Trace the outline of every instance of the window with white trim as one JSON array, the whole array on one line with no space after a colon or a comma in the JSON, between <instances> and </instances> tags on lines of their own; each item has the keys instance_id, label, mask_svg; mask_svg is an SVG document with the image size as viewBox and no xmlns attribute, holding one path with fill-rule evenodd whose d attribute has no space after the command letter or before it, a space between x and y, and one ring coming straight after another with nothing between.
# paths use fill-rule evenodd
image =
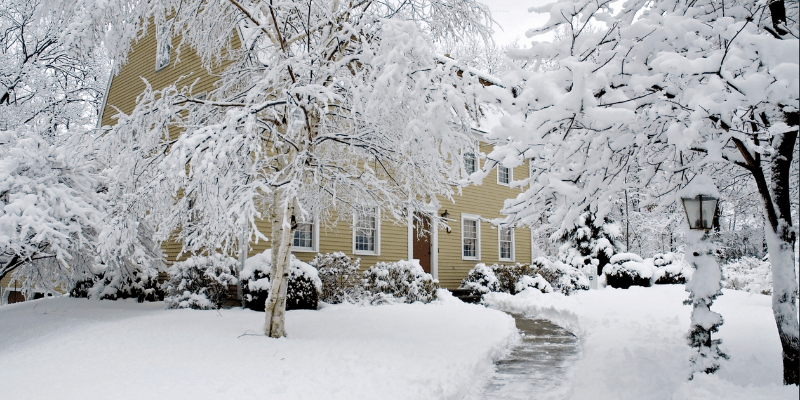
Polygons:
<instances>
[{"instance_id":1,"label":"window with white trim","mask_svg":"<svg viewBox=\"0 0 800 400\"><path fill-rule=\"evenodd\" d=\"M514 237L512 228L498 228L499 250L499 259L503 261L513 261L514 257L514 253L513 238Z\"/></svg>"},{"instance_id":2,"label":"window with white trim","mask_svg":"<svg viewBox=\"0 0 800 400\"><path fill-rule=\"evenodd\" d=\"M157 27L157 33L156 38L157 42L155 71L157 71L162 69L169 65L170 60L171 44L172 36L170 33L172 24L170 19L166 23L161 26Z\"/></svg>"},{"instance_id":3,"label":"window with white trim","mask_svg":"<svg viewBox=\"0 0 800 400\"><path fill-rule=\"evenodd\" d=\"M477 171L477 160L474 153L468 153L464 154L464 159L466 174L469 175Z\"/></svg>"},{"instance_id":4,"label":"window with white trim","mask_svg":"<svg viewBox=\"0 0 800 400\"><path fill-rule=\"evenodd\" d=\"M508 168L498 164L497 169L497 183L499 184L509 186L512 176L511 170Z\"/></svg>"},{"instance_id":5,"label":"window with white trim","mask_svg":"<svg viewBox=\"0 0 800 400\"><path fill-rule=\"evenodd\" d=\"M355 218L354 231L354 254L379 254L379 221L377 209L372 209L372 211L364 214L357 214Z\"/></svg>"},{"instance_id":6,"label":"window with white trim","mask_svg":"<svg viewBox=\"0 0 800 400\"><path fill-rule=\"evenodd\" d=\"M462 214L461 228L462 244L462 259L476 260L480 259L480 222L479 217L475 216L467 215Z\"/></svg>"},{"instance_id":7,"label":"window with white trim","mask_svg":"<svg viewBox=\"0 0 800 400\"><path fill-rule=\"evenodd\" d=\"M316 224L311 220L310 222L299 222L294 232L292 244L292 250L297 251L316 251L317 238L316 233Z\"/></svg>"}]
</instances>

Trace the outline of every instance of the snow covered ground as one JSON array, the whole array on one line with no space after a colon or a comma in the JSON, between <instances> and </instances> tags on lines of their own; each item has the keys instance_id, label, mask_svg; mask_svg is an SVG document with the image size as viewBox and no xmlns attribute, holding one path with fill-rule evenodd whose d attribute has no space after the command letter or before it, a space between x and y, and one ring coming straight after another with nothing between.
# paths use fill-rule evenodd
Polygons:
<instances>
[{"instance_id":1,"label":"snow covered ground","mask_svg":"<svg viewBox=\"0 0 800 400\"><path fill-rule=\"evenodd\" d=\"M0 389L3 398L26 399L56 398L107 399L173 398L178 399L225 398L236 399L478 399L493 370L493 361L503 356L518 339L512 318L495 310L462 303L445 295L443 302L370 306L336 305L317 311L291 311L287 313L288 338L274 340L258 334L264 314L240 309L213 311L163 310L163 303L144 304L64 298L46 299L0 307ZM647 288L584 290L569 297L529 290L514 296L496 293L485 296L490 307L552 321L578 335L581 351L556 391L530 394L537 399L798 399L798 388L782 386L780 348L768 296L726 289L711 309L721 312L725 320L719 335L730 358L716 375L699 377L688 383L690 349L684 338L689 325L689 307L681 304L687 295L682 284Z\"/></svg>"},{"instance_id":2,"label":"snow covered ground","mask_svg":"<svg viewBox=\"0 0 800 400\"><path fill-rule=\"evenodd\" d=\"M725 289L711 309L721 313L725 321L716 337L723 338L722 348L730 357L715 375L702 375L688 383L690 349L684 338L689 328L690 308L681 303L687 296L683 285L658 285L650 288L634 287L626 290L609 288L595 291L581 291L569 297L557 293L543 294L534 290L527 290L515 296L496 292L483 297L491 307L531 317L547 319L573 332L581 339L582 354L565 378L566 393L560 393L557 398L586 399L726 399L793 399L799 399L797 386L783 387L781 349L771 309L771 297L762 295ZM544 394L536 398L552 398Z\"/></svg>"},{"instance_id":3,"label":"snow covered ground","mask_svg":"<svg viewBox=\"0 0 800 400\"><path fill-rule=\"evenodd\" d=\"M336 305L317 311L291 311L287 313L287 339L270 339L258 334L265 314L241 309L213 311L165 310L163 303L138 304L130 301L95 301L67 298L46 299L0 307L0 397L10 399L131 399L154 398L185 399L457 399L482 388L493 370L493 363L519 338L512 318L504 313L445 297L442 302L372 306Z\"/></svg>"}]
</instances>

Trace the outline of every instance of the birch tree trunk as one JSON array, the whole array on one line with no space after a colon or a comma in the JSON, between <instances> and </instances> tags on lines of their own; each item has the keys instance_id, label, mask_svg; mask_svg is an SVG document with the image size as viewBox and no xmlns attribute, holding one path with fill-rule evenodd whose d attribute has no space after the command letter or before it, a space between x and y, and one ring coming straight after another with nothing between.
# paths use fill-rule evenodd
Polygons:
<instances>
[{"instance_id":1,"label":"birch tree trunk","mask_svg":"<svg viewBox=\"0 0 800 400\"><path fill-rule=\"evenodd\" d=\"M289 197L286 189L280 188L273 193L273 203L270 213L270 217L272 225L272 232L271 236L272 246L271 289L265 305L265 335L275 338L286 337L285 326L285 316L290 256L290 248L292 236L291 218L294 213L294 200Z\"/></svg>"}]
</instances>

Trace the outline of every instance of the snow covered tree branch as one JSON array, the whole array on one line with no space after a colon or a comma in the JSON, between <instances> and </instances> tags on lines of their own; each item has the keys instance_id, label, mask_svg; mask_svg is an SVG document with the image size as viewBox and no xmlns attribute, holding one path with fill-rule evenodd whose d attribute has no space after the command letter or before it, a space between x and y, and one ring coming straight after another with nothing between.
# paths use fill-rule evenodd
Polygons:
<instances>
[{"instance_id":1,"label":"snow covered tree branch","mask_svg":"<svg viewBox=\"0 0 800 400\"><path fill-rule=\"evenodd\" d=\"M234 255L241 237L268 239L256 227L256 219L269 219L272 225L273 277L284 277L295 222L312 219L331 222L380 209L385 217L404 223L409 212L419 211L436 195L451 199L454 183L463 175L462 151L474 150L470 127L483 87L475 76L458 77L458 69L435 54L432 41L449 35L470 34L487 37L488 9L471 0L444 1L430 0L376 2L312 1L307 2L227 1L210 3L197 0L155 2L141 20L169 27L173 35L197 52L210 72L230 61L221 73L217 88L200 99L187 87L176 84L161 90L146 89L131 115L119 115L119 123L105 137L107 146L122 150L118 161L133 203L147 204L148 217L158 222L160 240L175 235L189 252L216 251ZM286 279L274 279L267 305L266 335L283 337ZM241 46L235 46L233 26L241 32Z\"/></svg>"},{"instance_id":2,"label":"snow covered tree branch","mask_svg":"<svg viewBox=\"0 0 800 400\"><path fill-rule=\"evenodd\" d=\"M667 207L675 201L675 194L699 173L727 165L745 170L756 183L768 221L766 232L775 279L774 310L784 352L785 383L798 384L800 367L797 312L798 290L792 248L797 236L791 217L789 175L798 133L800 102L798 55L798 1L754 1L750 0L683 2L672 0L626 2L617 12L610 7L610 2L595 0L567 0L534 9L550 16L547 23L533 32L563 31L553 43L534 43L527 53L516 51L510 55L555 64L556 68L542 68L533 72L519 71L503 80L504 86L521 88L513 93L495 92L507 114L491 136L508 143L488 156L512 167L529 158L536 170L526 182L531 188L505 206L510 220L534 225L546 211L559 229L571 229L583 209L597 210L600 219L609 211L609 200L626 189L647 189L650 204Z\"/></svg>"}]
</instances>

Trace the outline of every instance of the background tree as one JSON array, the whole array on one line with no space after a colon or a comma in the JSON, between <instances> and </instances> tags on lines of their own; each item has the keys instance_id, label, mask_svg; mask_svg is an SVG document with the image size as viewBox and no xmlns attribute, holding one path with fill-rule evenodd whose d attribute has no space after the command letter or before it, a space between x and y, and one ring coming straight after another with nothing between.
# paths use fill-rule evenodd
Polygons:
<instances>
[{"instance_id":1,"label":"background tree","mask_svg":"<svg viewBox=\"0 0 800 400\"><path fill-rule=\"evenodd\" d=\"M462 152L476 149L470 134L471 112L477 111L475 93L483 89L476 77L466 73L461 79L452 61L434 52L433 40L458 35L488 37L489 10L473 0L351 1L306 1L302 2L167 0L151 2L140 16L137 32L143 31L151 18L160 30L167 30L198 53L207 69L214 70L224 60L233 60L220 75L218 87L200 100L189 87L174 85L162 90L146 89L131 115L119 115L119 123L104 137L106 146L120 151L116 161L132 203L145 204L138 216L158 222L160 240L175 233L187 252L218 251L233 255L242 236L266 241L267 237L256 229L256 218L269 218L272 227L273 281L267 301L265 335L283 337L289 253L295 222L313 219L326 223L375 215L404 223L409 212L426 213L423 206L436 195L451 199L452 186L463 174ZM232 27L242 30L242 47L234 48ZM131 40L120 31L116 44ZM177 127L180 133L170 136L169 127ZM126 49L122 47L117 58L123 59Z\"/></svg>"},{"instance_id":2,"label":"background tree","mask_svg":"<svg viewBox=\"0 0 800 400\"><path fill-rule=\"evenodd\" d=\"M797 285L793 247L797 235L791 219L790 166L796 155L800 101L798 58L798 2L737 0L720 3L715 1L637 0L627 2L616 12L606 0L567 0L534 9L550 15L547 23L535 32L565 29L563 38L549 43L533 43L527 57L555 61L557 68L510 75L501 83L518 89L508 93L494 89L508 115L491 136L509 143L488 156L511 167L531 157L536 168L528 190L504 208L513 220L533 224L540 218L543 204L556 196L565 200L551 203L549 220L569 228L588 205L597 208L601 219L609 212L608 201L625 190L651 189L644 205L654 205L657 212L675 203L677 191L699 173L725 170L724 166L735 167L748 175L757 188L767 220L764 228L774 276L773 309L783 350L785 384L798 384L798 350Z\"/></svg>"},{"instance_id":3,"label":"background tree","mask_svg":"<svg viewBox=\"0 0 800 400\"><path fill-rule=\"evenodd\" d=\"M620 236L620 227L607 216L603 220L598 220L593 212L587 210L578 217L576 226L556 232L554 235L561 244L558 255L559 260L580 269L588 265L595 265L595 274L600 275L605 265L609 264L611 257L620 251L618 240Z\"/></svg>"},{"instance_id":4,"label":"background tree","mask_svg":"<svg viewBox=\"0 0 800 400\"><path fill-rule=\"evenodd\" d=\"M138 224L123 228L112 223L116 217L127 214L122 210L114 211L111 206L112 179L93 144L93 132L109 69L102 45L108 20L124 20L124 8L119 7L115 13L105 9L92 1L30 0L1 0L0 5L0 277L13 272L26 292L35 286L49 290L59 285L67 289L77 280L94 277L92 266L111 267L112 272L130 276L136 270L149 267L160 258L160 253Z\"/></svg>"}]
</instances>

